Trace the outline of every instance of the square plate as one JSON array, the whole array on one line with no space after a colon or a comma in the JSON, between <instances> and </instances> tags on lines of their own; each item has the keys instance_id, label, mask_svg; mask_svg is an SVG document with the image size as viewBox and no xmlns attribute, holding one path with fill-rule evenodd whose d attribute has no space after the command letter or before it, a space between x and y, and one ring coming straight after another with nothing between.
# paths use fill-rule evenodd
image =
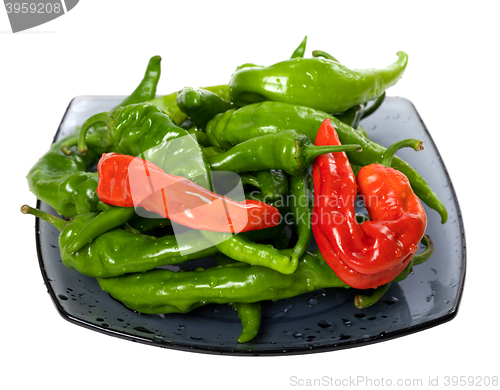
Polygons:
<instances>
[{"instance_id":1,"label":"square plate","mask_svg":"<svg viewBox=\"0 0 500 390\"><path fill-rule=\"evenodd\" d=\"M152 315L141 314L128 309L101 290L96 280L69 269L62 264L58 244L58 230L37 218L35 230L39 263L45 283L59 313L70 322L110 335L165 348L210 353L236 355L276 355L318 352L360 346L413 333L452 320L457 313L465 278L466 257L464 228L456 195L441 157L429 133L411 102L403 98L393 97L386 99L380 108L361 123L373 140L385 146L406 138L417 138L423 141L426 150L418 153L404 148L397 154L421 173L447 209L449 216L447 223L441 225L438 213L424 205L428 218L427 231L435 244L435 252L427 262L414 268L413 273L402 282L393 283L383 299L371 307L360 310L354 306L355 289L324 289L288 299L262 303L262 322L259 334L250 343L238 344L236 340L242 328L239 318L228 305L206 305L186 314ZM110 109L121 101L123 97L77 97L71 101L54 138L54 142L71 132L93 114ZM183 269L194 269L210 259L185 262ZM39 200L37 207L54 215L54 210Z\"/></svg>"}]
</instances>

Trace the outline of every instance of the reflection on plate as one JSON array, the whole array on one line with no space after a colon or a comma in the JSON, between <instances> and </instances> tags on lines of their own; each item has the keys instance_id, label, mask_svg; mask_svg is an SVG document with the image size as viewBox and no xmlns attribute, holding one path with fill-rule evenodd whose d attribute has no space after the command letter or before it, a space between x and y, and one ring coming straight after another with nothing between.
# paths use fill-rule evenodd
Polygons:
<instances>
[{"instance_id":1,"label":"reflection on plate","mask_svg":"<svg viewBox=\"0 0 500 390\"><path fill-rule=\"evenodd\" d=\"M435 254L425 263L416 267L406 280L393 284L382 300L367 309L358 309L353 305L355 291L350 289L324 289L286 300L262 303L262 324L258 336L250 342L239 345L236 340L241 330L241 324L235 312L227 305L207 305L187 314L147 315L129 310L100 289L96 280L66 268L61 262L58 245L58 231L49 224L36 220L36 237L39 262L48 291L61 315L71 322L106 334L161 347L200 352L239 355L274 355L316 352L353 347L406 335L451 320L457 313L465 276L465 235L458 202L446 169L428 132L411 102L402 98L387 98L378 110L362 122L371 139L385 146L403 138L418 138L424 142L425 150L418 153L402 149L398 154L420 172L440 198L449 213L448 223L442 225L438 214L425 206L428 218L427 232L435 244ZM120 101L122 97L79 97L72 100L55 137L59 139L94 114L109 109ZM193 269L208 259L184 263L185 269ZM48 206L40 201L37 206L47 212L56 213Z\"/></svg>"}]
</instances>

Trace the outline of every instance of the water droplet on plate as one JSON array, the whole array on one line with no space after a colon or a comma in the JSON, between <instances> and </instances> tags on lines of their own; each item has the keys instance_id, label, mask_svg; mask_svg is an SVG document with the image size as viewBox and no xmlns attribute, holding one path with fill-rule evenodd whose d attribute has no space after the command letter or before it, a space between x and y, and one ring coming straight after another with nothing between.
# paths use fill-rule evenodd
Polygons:
<instances>
[{"instance_id":1,"label":"water droplet on plate","mask_svg":"<svg viewBox=\"0 0 500 390\"><path fill-rule=\"evenodd\" d=\"M332 326L332 323L326 320L322 320L318 321L317 325L322 328L328 328Z\"/></svg>"}]
</instances>

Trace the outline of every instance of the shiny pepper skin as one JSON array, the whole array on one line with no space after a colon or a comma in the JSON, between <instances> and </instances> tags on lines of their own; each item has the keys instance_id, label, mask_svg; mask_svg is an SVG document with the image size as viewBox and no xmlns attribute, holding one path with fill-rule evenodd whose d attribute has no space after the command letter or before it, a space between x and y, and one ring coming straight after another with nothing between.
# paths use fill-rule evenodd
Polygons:
<instances>
[{"instance_id":1,"label":"shiny pepper skin","mask_svg":"<svg viewBox=\"0 0 500 390\"><path fill-rule=\"evenodd\" d=\"M325 259L340 278L350 286L361 289L374 288L391 281L405 269L418 249L418 244L424 234L427 223L427 218L419 199L413 192L407 178L400 171L378 164L371 164L362 168L355 179L348 160L344 153L335 153L320 156L315 160L313 170L315 197L313 229L318 245ZM316 145L339 145L340 141L328 118L322 125L316 139ZM358 188L371 219L359 225L356 220L355 205Z\"/></svg>"},{"instance_id":2,"label":"shiny pepper skin","mask_svg":"<svg viewBox=\"0 0 500 390\"><path fill-rule=\"evenodd\" d=\"M398 60L386 68L382 69L351 70L338 62L323 58L292 58L267 67L251 66L245 66L238 69L233 74L229 83L229 91L232 101L237 105L241 106L267 100L290 103L310 107L330 113L340 113L354 106L377 98L383 94L385 90L396 83L402 76L406 68L408 60L407 54L401 51L398 54Z\"/></svg>"}]
</instances>

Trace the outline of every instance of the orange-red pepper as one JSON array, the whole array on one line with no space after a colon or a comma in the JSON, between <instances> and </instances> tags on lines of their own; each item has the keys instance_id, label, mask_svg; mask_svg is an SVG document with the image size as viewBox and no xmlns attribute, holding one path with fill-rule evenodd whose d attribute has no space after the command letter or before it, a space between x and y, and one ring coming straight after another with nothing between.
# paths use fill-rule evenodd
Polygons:
<instances>
[{"instance_id":1,"label":"orange-red pepper","mask_svg":"<svg viewBox=\"0 0 500 390\"><path fill-rule=\"evenodd\" d=\"M102 156L97 166L99 178L97 192L101 201L107 204L124 207L143 207L175 222L191 228L211 231L236 233L276 226L281 218L279 212L275 207L259 201L249 200L238 202L214 193L200 186L185 178L168 174L151 162L132 156L110 153Z\"/></svg>"},{"instance_id":2,"label":"orange-red pepper","mask_svg":"<svg viewBox=\"0 0 500 390\"><path fill-rule=\"evenodd\" d=\"M418 244L424 234L427 222L426 215L418 197L414 193L405 175L390 167L392 156L401 147L410 146L417 150L423 148L419 140L405 140L395 144L388 149L381 163L367 165L360 170L355 178L345 152L325 154L316 158L313 167L315 198L313 217L313 232L320 250L325 259L342 281L351 286L360 289L375 288L392 280L406 267L418 249ZM341 145L337 134L328 118L322 123L316 138L316 145ZM355 205L358 188L360 197L370 216L370 220L358 225L355 216Z\"/></svg>"}]
</instances>

